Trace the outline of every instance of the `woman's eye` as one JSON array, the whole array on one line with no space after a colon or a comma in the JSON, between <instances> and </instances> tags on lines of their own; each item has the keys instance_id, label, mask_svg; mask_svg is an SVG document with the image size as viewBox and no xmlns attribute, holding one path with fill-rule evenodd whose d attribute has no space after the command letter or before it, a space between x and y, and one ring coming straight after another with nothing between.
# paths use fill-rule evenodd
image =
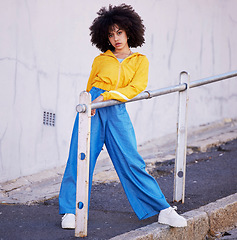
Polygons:
<instances>
[{"instance_id":1,"label":"woman's eye","mask_svg":"<svg viewBox=\"0 0 237 240\"><path fill-rule=\"evenodd\" d=\"M110 33L108 37L110 38L113 37L112 33L111 35Z\"/></svg>"},{"instance_id":2,"label":"woman's eye","mask_svg":"<svg viewBox=\"0 0 237 240\"><path fill-rule=\"evenodd\" d=\"M122 33L122 31L120 31L119 30L118 35L121 35Z\"/></svg>"}]
</instances>

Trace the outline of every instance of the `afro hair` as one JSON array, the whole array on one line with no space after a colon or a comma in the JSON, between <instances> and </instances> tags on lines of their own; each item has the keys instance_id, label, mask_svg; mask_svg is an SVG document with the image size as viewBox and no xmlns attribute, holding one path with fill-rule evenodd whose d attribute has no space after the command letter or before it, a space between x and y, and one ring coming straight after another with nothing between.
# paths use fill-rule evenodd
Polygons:
<instances>
[{"instance_id":1,"label":"afro hair","mask_svg":"<svg viewBox=\"0 0 237 240\"><path fill-rule=\"evenodd\" d=\"M90 33L92 45L94 45L103 52L110 50L114 51L114 47L111 45L109 43L108 37L110 29L115 25L116 25L121 29L125 31L128 37L128 46L134 48L141 46L145 43L144 34L145 30L145 26L143 25L143 21L141 18L134 10L130 5L122 4L118 6L109 5L108 11L105 7L101 8L98 13L98 17L95 19L90 27Z\"/></svg>"}]
</instances>

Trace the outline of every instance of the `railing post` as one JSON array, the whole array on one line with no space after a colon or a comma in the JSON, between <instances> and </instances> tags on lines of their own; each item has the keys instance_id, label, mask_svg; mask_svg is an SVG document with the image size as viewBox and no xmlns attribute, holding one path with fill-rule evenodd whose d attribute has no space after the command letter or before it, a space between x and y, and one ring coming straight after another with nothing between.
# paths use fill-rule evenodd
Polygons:
<instances>
[{"instance_id":1,"label":"railing post","mask_svg":"<svg viewBox=\"0 0 237 240\"><path fill-rule=\"evenodd\" d=\"M179 92L179 99L178 114L177 133L176 156L175 160L174 179L174 186L173 201L174 201L178 202L182 200L182 203L184 203L185 191L185 185L186 165L186 161L187 139L187 118L188 98L189 86L190 78L189 73L185 72L181 72L180 77L180 84L186 84L186 90L182 91Z\"/></svg>"},{"instance_id":2,"label":"railing post","mask_svg":"<svg viewBox=\"0 0 237 240\"><path fill-rule=\"evenodd\" d=\"M89 163L90 155L89 157L90 149L90 137L91 115L91 95L87 92L82 92L79 97L79 102L83 108L76 110L79 111L78 141L78 145L77 168L77 176L76 199L76 218L75 233L75 237L83 237L87 236L88 211L88 199L89 177Z\"/></svg>"}]
</instances>

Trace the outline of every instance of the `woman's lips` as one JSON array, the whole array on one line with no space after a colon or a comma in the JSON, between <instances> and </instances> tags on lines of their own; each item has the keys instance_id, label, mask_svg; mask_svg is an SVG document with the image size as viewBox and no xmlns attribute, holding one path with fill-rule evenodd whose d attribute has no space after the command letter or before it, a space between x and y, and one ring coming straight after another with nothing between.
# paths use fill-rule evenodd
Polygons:
<instances>
[{"instance_id":1,"label":"woman's lips","mask_svg":"<svg viewBox=\"0 0 237 240\"><path fill-rule=\"evenodd\" d=\"M116 43L115 45L116 47L121 45L121 43Z\"/></svg>"}]
</instances>

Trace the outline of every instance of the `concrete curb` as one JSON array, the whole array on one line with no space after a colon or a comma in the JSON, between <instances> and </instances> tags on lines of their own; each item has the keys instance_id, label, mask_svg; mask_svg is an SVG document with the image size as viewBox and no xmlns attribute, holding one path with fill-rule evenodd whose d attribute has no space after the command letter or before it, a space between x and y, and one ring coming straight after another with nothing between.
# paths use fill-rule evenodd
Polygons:
<instances>
[{"instance_id":1,"label":"concrete curb","mask_svg":"<svg viewBox=\"0 0 237 240\"><path fill-rule=\"evenodd\" d=\"M221 237L221 232L236 228L237 224L237 193L234 194L199 208L182 214L188 221L188 226L184 228L174 228L156 223L122 234L115 237L111 238L111 240L152 240L156 239L163 240L172 240L176 239L189 240L202 240L207 238L210 239L215 239Z\"/></svg>"}]
</instances>

